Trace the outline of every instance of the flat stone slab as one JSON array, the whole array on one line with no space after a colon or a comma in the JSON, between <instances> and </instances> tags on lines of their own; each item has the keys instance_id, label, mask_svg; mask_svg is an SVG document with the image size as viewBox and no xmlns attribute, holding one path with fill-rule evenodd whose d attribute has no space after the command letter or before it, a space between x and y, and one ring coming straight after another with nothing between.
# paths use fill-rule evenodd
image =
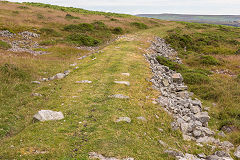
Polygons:
<instances>
[{"instance_id":1,"label":"flat stone slab","mask_svg":"<svg viewBox=\"0 0 240 160\"><path fill-rule=\"evenodd\" d=\"M45 121L56 120L60 120L64 118L64 116L62 112L58 112L49 110L43 110L39 111L36 115L35 113L34 118L35 119L39 121Z\"/></svg>"},{"instance_id":2,"label":"flat stone slab","mask_svg":"<svg viewBox=\"0 0 240 160\"><path fill-rule=\"evenodd\" d=\"M114 81L114 83L127 85L128 86L130 86L130 82L126 81Z\"/></svg>"},{"instance_id":3,"label":"flat stone slab","mask_svg":"<svg viewBox=\"0 0 240 160\"><path fill-rule=\"evenodd\" d=\"M107 97L112 98L125 99L129 99L129 96L126 96L121 94L118 94L109 96Z\"/></svg>"},{"instance_id":4,"label":"flat stone slab","mask_svg":"<svg viewBox=\"0 0 240 160\"><path fill-rule=\"evenodd\" d=\"M126 76L130 76L130 73L121 73L121 75Z\"/></svg>"},{"instance_id":5,"label":"flat stone slab","mask_svg":"<svg viewBox=\"0 0 240 160\"><path fill-rule=\"evenodd\" d=\"M76 83L81 84L85 83L89 84L93 82L88 80L83 80L81 81L76 81Z\"/></svg>"},{"instance_id":6,"label":"flat stone slab","mask_svg":"<svg viewBox=\"0 0 240 160\"><path fill-rule=\"evenodd\" d=\"M124 121L125 122L130 123L131 121L132 120L128 117L120 117L114 122L118 122L116 123Z\"/></svg>"},{"instance_id":7,"label":"flat stone slab","mask_svg":"<svg viewBox=\"0 0 240 160\"><path fill-rule=\"evenodd\" d=\"M113 157L105 157L101 154L99 154L95 152L90 152L89 155L89 159L93 159L104 160L134 160L134 158L126 158L120 159Z\"/></svg>"}]
</instances>

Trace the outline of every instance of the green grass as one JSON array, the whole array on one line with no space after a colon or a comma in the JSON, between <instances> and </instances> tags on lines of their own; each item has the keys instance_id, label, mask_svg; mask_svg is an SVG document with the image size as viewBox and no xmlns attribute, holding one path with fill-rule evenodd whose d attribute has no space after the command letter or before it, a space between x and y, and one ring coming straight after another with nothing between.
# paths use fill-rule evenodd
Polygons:
<instances>
[{"instance_id":1,"label":"green grass","mask_svg":"<svg viewBox=\"0 0 240 160\"><path fill-rule=\"evenodd\" d=\"M25 2L24 4L32 6L42 7L45 8L49 8L62 11L67 12L73 12L83 14L90 14L103 15L107 16L120 17L131 17L131 15L124 14L110 13L95 11L91 11L78 8L68 7L66 7L54 5L39 3L29 2Z\"/></svg>"},{"instance_id":2,"label":"green grass","mask_svg":"<svg viewBox=\"0 0 240 160\"><path fill-rule=\"evenodd\" d=\"M94 54L97 60L93 61L91 57L84 59L78 65L79 69L73 71L69 76L62 80L57 80L40 84L33 91L45 95L41 98L37 97L30 97L26 99L24 106L32 107L24 115L28 114L18 121L25 121L24 129L6 139L1 142L0 157L6 159L20 158L25 159L88 159L88 153L94 151L109 157L113 156L118 158L133 157L136 159L166 159L170 160L175 158L167 156L163 151L168 148L161 146L158 142L160 139L166 142L169 146L185 152L194 153L209 153L209 149L197 147L193 142L183 142L180 131L173 131L170 124L173 119L157 105L152 104L151 98L157 98L158 93L151 88L151 84L144 79L151 76L151 72L148 68L147 63L142 55L144 52L138 49L138 44L147 49L149 47L144 40L148 37L140 36L132 41L119 40L103 49L101 54ZM50 109L63 112L66 118L60 121L32 123L32 117L39 109ZM126 100L107 98L113 94L124 94L130 96L131 100ZM121 116L127 116L132 119L132 123L115 123L114 120ZM112 83L116 80L129 80L132 86L126 86ZM91 84L75 84L76 81L86 79L94 82ZM148 121L143 123L135 118L139 116L144 116ZM126 77L120 75L124 72L129 72L132 76ZM42 154L35 154L35 150L45 152ZM162 128L165 132L159 132L157 128ZM14 125L21 127L20 123ZM79 96L74 99L73 96ZM23 110L19 114L23 114ZM155 118L157 114L159 118ZM12 144L14 147L10 149Z\"/></svg>"},{"instance_id":3,"label":"green grass","mask_svg":"<svg viewBox=\"0 0 240 160\"><path fill-rule=\"evenodd\" d=\"M147 29L148 27L146 24L138 22L132 22L129 24L139 29Z\"/></svg>"},{"instance_id":4,"label":"green grass","mask_svg":"<svg viewBox=\"0 0 240 160\"><path fill-rule=\"evenodd\" d=\"M0 40L0 49L6 49L4 50L11 48L11 45L6 42Z\"/></svg>"},{"instance_id":5,"label":"green grass","mask_svg":"<svg viewBox=\"0 0 240 160\"><path fill-rule=\"evenodd\" d=\"M65 39L69 42L75 44L79 46L98 46L101 42L101 41L90 36L85 35L81 34L72 34L70 35Z\"/></svg>"}]
</instances>

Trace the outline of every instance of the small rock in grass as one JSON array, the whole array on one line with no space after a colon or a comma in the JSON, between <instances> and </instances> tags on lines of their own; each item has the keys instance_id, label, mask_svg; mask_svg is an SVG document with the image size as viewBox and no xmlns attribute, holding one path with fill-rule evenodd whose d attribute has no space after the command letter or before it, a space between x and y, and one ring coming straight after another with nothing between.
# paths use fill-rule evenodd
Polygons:
<instances>
[{"instance_id":1,"label":"small rock in grass","mask_svg":"<svg viewBox=\"0 0 240 160\"><path fill-rule=\"evenodd\" d=\"M124 84L128 86L130 86L130 82L126 81L114 81L114 83L120 84Z\"/></svg>"},{"instance_id":2,"label":"small rock in grass","mask_svg":"<svg viewBox=\"0 0 240 160\"><path fill-rule=\"evenodd\" d=\"M75 82L80 84L83 83L88 83L89 84L93 82L88 80L83 80L81 81L77 81Z\"/></svg>"},{"instance_id":3,"label":"small rock in grass","mask_svg":"<svg viewBox=\"0 0 240 160\"><path fill-rule=\"evenodd\" d=\"M126 76L130 76L130 73L123 73L120 75Z\"/></svg>"},{"instance_id":4,"label":"small rock in grass","mask_svg":"<svg viewBox=\"0 0 240 160\"><path fill-rule=\"evenodd\" d=\"M42 82L37 81L33 81L30 83L36 84L40 84Z\"/></svg>"},{"instance_id":5,"label":"small rock in grass","mask_svg":"<svg viewBox=\"0 0 240 160\"><path fill-rule=\"evenodd\" d=\"M129 96L126 96L121 94L118 94L109 96L107 97L112 98L125 99L129 99Z\"/></svg>"},{"instance_id":6,"label":"small rock in grass","mask_svg":"<svg viewBox=\"0 0 240 160\"><path fill-rule=\"evenodd\" d=\"M62 112L58 112L49 110L43 110L39 111L36 115L35 113L34 118L35 119L39 121L45 121L56 120L60 120L64 118L64 116Z\"/></svg>"},{"instance_id":7,"label":"small rock in grass","mask_svg":"<svg viewBox=\"0 0 240 160\"><path fill-rule=\"evenodd\" d=\"M148 120L144 117L137 117L138 120L146 121Z\"/></svg>"},{"instance_id":8,"label":"small rock in grass","mask_svg":"<svg viewBox=\"0 0 240 160\"><path fill-rule=\"evenodd\" d=\"M163 146L165 146L163 147L167 146L167 144L161 140L157 141Z\"/></svg>"},{"instance_id":9,"label":"small rock in grass","mask_svg":"<svg viewBox=\"0 0 240 160\"><path fill-rule=\"evenodd\" d=\"M63 79L66 75L63 73L59 73L55 75L54 78L55 79Z\"/></svg>"},{"instance_id":10,"label":"small rock in grass","mask_svg":"<svg viewBox=\"0 0 240 160\"><path fill-rule=\"evenodd\" d=\"M124 121L128 123L132 122L130 121L132 120L128 117L120 117L114 122L120 122Z\"/></svg>"},{"instance_id":11,"label":"small rock in grass","mask_svg":"<svg viewBox=\"0 0 240 160\"><path fill-rule=\"evenodd\" d=\"M76 67L77 63L73 63L75 64L70 64L70 66L74 67L75 65Z\"/></svg>"},{"instance_id":12,"label":"small rock in grass","mask_svg":"<svg viewBox=\"0 0 240 160\"><path fill-rule=\"evenodd\" d=\"M32 93L32 96L36 96L41 97L42 95L38 93Z\"/></svg>"},{"instance_id":13,"label":"small rock in grass","mask_svg":"<svg viewBox=\"0 0 240 160\"><path fill-rule=\"evenodd\" d=\"M234 156L240 159L240 144L235 151L234 154Z\"/></svg>"}]
</instances>

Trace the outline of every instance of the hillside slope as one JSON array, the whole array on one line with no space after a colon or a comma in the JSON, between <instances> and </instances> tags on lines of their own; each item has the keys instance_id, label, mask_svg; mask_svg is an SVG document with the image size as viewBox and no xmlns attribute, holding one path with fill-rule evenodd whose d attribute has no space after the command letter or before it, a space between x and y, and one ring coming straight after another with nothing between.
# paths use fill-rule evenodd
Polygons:
<instances>
[{"instance_id":1,"label":"hillside slope","mask_svg":"<svg viewBox=\"0 0 240 160\"><path fill-rule=\"evenodd\" d=\"M196 155L202 153L206 155L211 155L225 149L233 158L235 149L240 143L239 97L240 93L239 76L240 72L239 61L239 28L187 23L168 22L157 20L124 15L74 11L74 9L48 6L41 4L31 4L31 5L0 2L0 57L0 91L0 138L0 159L83 159L113 157L120 159L129 158L140 159L176 159L176 154L185 153ZM214 137L222 142L230 141L235 147L216 148L213 144L198 144L194 141L185 141L180 129L175 130L171 123L175 120L157 101L161 93L153 88L150 80L153 75L150 65L143 55L151 52L150 47L156 36L164 38L178 52L177 56L182 59L183 64L174 63L174 59L157 58L159 63L182 74L185 83L194 94L193 98L199 98L203 103L203 109L207 110L211 118L208 127L216 133ZM64 119L56 121L36 122L32 117L40 110L62 111ZM124 95L126 99L113 98L118 94ZM114 81L124 81L126 84L119 84ZM122 119L129 122L115 122Z\"/></svg>"}]
</instances>

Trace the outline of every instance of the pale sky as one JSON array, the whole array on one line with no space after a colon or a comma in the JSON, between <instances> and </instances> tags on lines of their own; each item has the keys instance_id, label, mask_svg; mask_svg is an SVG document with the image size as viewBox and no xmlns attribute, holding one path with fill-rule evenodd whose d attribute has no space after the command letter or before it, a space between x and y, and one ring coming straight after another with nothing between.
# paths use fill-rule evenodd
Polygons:
<instances>
[{"instance_id":1,"label":"pale sky","mask_svg":"<svg viewBox=\"0 0 240 160\"><path fill-rule=\"evenodd\" d=\"M240 15L240 0L8 0L14 2L39 2L44 3L64 6L81 8L91 10L103 11L108 12L115 12L119 13L136 14L147 13L151 14L156 13L154 14L167 13L190 14L202 14L207 15L205 14L224 15Z\"/></svg>"}]
</instances>

